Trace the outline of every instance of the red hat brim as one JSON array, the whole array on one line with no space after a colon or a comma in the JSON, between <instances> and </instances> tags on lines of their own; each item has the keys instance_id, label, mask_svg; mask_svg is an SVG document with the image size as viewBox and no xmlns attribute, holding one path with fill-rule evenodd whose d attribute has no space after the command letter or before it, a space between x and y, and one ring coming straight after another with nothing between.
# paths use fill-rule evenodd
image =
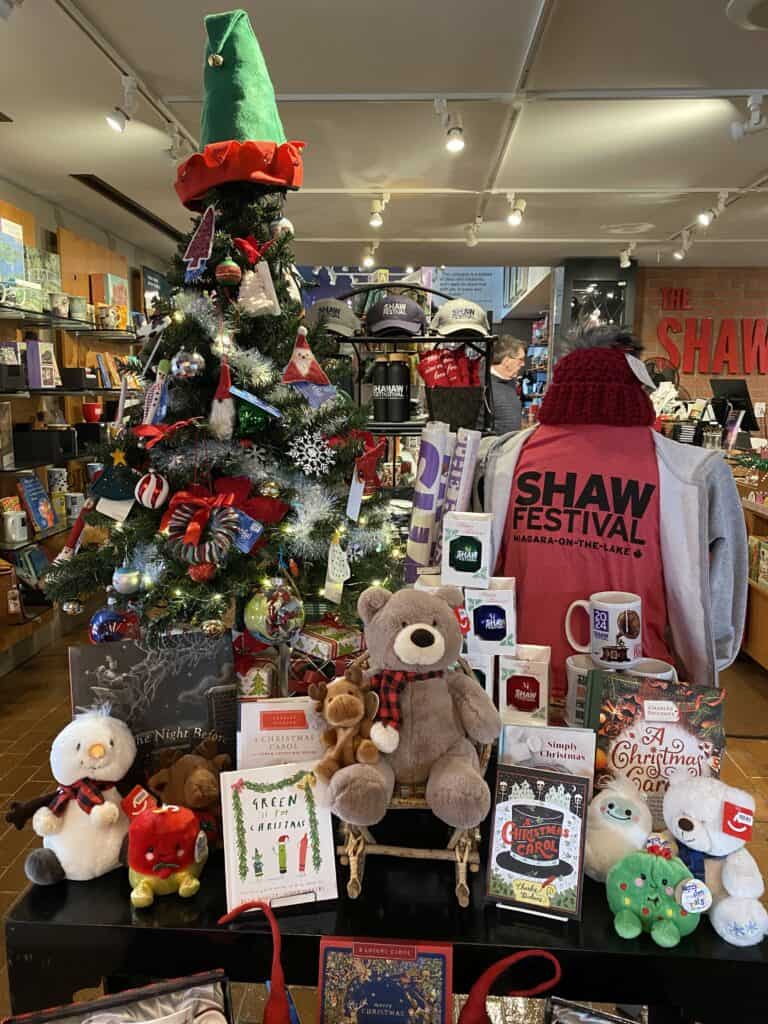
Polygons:
<instances>
[{"instance_id":1,"label":"red hat brim","mask_svg":"<svg viewBox=\"0 0 768 1024\"><path fill-rule=\"evenodd\" d=\"M209 144L201 153L194 153L178 167L175 188L183 206L196 211L203 209L203 200L208 191L229 182L241 181L292 189L299 189L303 182L303 166L301 151L305 144L300 141L292 141L279 144L267 141L244 141L231 140Z\"/></svg>"}]
</instances>

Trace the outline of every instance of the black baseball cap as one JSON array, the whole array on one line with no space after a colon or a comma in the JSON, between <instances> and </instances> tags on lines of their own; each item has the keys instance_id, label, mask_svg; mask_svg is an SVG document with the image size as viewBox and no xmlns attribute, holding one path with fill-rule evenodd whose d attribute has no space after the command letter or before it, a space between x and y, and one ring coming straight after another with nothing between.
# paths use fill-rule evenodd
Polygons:
<instances>
[{"instance_id":1,"label":"black baseball cap","mask_svg":"<svg viewBox=\"0 0 768 1024\"><path fill-rule=\"evenodd\" d=\"M426 315L417 302L404 296L398 295L386 295L375 304L367 313L367 329L369 333L378 335L387 333L416 335L425 334L427 325Z\"/></svg>"}]
</instances>

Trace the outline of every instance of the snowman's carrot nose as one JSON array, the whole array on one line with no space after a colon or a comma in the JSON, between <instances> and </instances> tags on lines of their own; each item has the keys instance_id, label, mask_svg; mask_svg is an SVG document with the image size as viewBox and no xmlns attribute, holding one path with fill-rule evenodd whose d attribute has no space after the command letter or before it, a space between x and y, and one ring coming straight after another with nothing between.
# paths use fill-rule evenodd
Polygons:
<instances>
[{"instance_id":1,"label":"snowman's carrot nose","mask_svg":"<svg viewBox=\"0 0 768 1024\"><path fill-rule=\"evenodd\" d=\"M91 745L88 749L88 753L89 757L96 759L102 758L105 753L105 747L100 743L96 743Z\"/></svg>"}]
</instances>

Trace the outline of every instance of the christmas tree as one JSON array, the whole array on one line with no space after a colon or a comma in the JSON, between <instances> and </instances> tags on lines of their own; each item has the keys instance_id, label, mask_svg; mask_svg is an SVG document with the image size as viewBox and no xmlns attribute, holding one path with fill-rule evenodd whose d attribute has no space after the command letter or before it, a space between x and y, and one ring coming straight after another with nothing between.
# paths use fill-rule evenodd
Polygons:
<instances>
[{"instance_id":1,"label":"christmas tree","mask_svg":"<svg viewBox=\"0 0 768 1024\"><path fill-rule=\"evenodd\" d=\"M150 640L181 626L205 626L210 633L230 624L244 611L249 630L262 639L285 643L300 625L309 602L328 601L343 621L354 621L356 596L368 584L392 579L403 554L393 544L383 497L377 492L376 461L382 450L362 429L366 414L336 384L346 367L323 323L307 333L292 252L293 227L283 213L287 193L302 183L301 143L286 141L264 59L245 11L207 16L201 152L191 155L179 168L176 187L183 204L198 213L190 236L179 248L172 272L173 299L145 334L140 359L146 383L144 401L127 412L98 456L106 468L92 486L82 519L46 580L47 595L71 611L99 587L115 587L118 615L127 612ZM100 543L76 543L82 524L103 528ZM369 494L358 514L346 503L353 482Z\"/></svg>"}]
</instances>

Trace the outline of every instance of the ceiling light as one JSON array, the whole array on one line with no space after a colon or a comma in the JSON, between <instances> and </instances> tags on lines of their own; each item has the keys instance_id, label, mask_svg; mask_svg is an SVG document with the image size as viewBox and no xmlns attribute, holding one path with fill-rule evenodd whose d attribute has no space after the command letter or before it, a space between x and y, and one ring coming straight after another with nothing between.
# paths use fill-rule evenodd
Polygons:
<instances>
[{"instance_id":1,"label":"ceiling light","mask_svg":"<svg viewBox=\"0 0 768 1024\"><path fill-rule=\"evenodd\" d=\"M166 152L170 160L177 162L183 159L186 154L187 145L184 137L178 124L168 122L167 129L170 144Z\"/></svg>"},{"instance_id":2,"label":"ceiling light","mask_svg":"<svg viewBox=\"0 0 768 1024\"><path fill-rule=\"evenodd\" d=\"M514 193L509 193L507 197L510 204L510 211L507 217L507 221L510 226L519 226L522 222L527 204L526 200L521 198L515 198Z\"/></svg>"},{"instance_id":3,"label":"ceiling light","mask_svg":"<svg viewBox=\"0 0 768 1024\"><path fill-rule=\"evenodd\" d=\"M414 273L414 267L410 265L409 265L405 267L405 272L406 274L410 274Z\"/></svg>"},{"instance_id":4,"label":"ceiling light","mask_svg":"<svg viewBox=\"0 0 768 1024\"><path fill-rule=\"evenodd\" d=\"M377 229L381 227L384 223L382 215L390 199L389 193L383 193L381 196L372 200L369 223L371 227Z\"/></svg>"},{"instance_id":5,"label":"ceiling light","mask_svg":"<svg viewBox=\"0 0 768 1024\"><path fill-rule=\"evenodd\" d=\"M363 258L362 265L363 269L371 269L376 265L375 254L379 244L373 241L366 251Z\"/></svg>"},{"instance_id":6,"label":"ceiling light","mask_svg":"<svg viewBox=\"0 0 768 1024\"><path fill-rule=\"evenodd\" d=\"M474 223L466 225L464 230L465 242L468 247L474 247L478 245L479 240L478 236L479 232L479 227L480 221L476 220Z\"/></svg>"},{"instance_id":7,"label":"ceiling light","mask_svg":"<svg viewBox=\"0 0 768 1024\"><path fill-rule=\"evenodd\" d=\"M686 251L682 249L678 249L673 251L673 257L680 261L684 260L686 256Z\"/></svg>"},{"instance_id":8,"label":"ceiling light","mask_svg":"<svg viewBox=\"0 0 768 1024\"><path fill-rule=\"evenodd\" d=\"M434 101L435 111L439 118L446 135L445 147L447 151L453 154L460 152L465 148L464 132L462 115L458 112L449 114L446 98L436 97Z\"/></svg>"},{"instance_id":9,"label":"ceiling light","mask_svg":"<svg viewBox=\"0 0 768 1024\"><path fill-rule=\"evenodd\" d=\"M768 3L764 0L729 0L726 9L726 16L742 28L749 31L768 30Z\"/></svg>"},{"instance_id":10,"label":"ceiling light","mask_svg":"<svg viewBox=\"0 0 768 1024\"><path fill-rule=\"evenodd\" d=\"M121 133L125 131L132 115L138 107L138 86L135 78L128 74L121 74L121 81L123 93L122 102L111 111L106 117L107 124L115 131Z\"/></svg>"},{"instance_id":11,"label":"ceiling light","mask_svg":"<svg viewBox=\"0 0 768 1024\"><path fill-rule=\"evenodd\" d=\"M692 244L692 232L688 229L684 229L681 233L681 244L679 248L673 251L673 256L676 260L681 261L685 259Z\"/></svg>"},{"instance_id":12,"label":"ceiling light","mask_svg":"<svg viewBox=\"0 0 768 1024\"><path fill-rule=\"evenodd\" d=\"M768 127L768 122L762 112L763 94L751 94L747 100L747 117L743 122L737 121L732 122L730 128L732 140L737 141L746 135L761 131Z\"/></svg>"},{"instance_id":13,"label":"ceiling light","mask_svg":"<svg viewBox=\"0 0 768 1024\"><path fill-rule=\"evenodd\" d=\"M621 269L629 269L631 266L631 258L637 244L635 241L628 243L624 249L620 251L619 264Z\"/></svg>"},{"instance_id":14,"label":"ceiling light","mask_svg":"<svg viewBox=\"0 0 768 1024\"><path fill-rule=\"evenodd\" d=\"M706 228L710 226L715 218L714 210L710 209L706 209L699 212L697 216L697 222L701 227Z\"/></svg>"},{"instance_id":15,"label":"ceiling light","mask_svg":"<svg viewBox=\"0 0 768 1024\"><path fill-rule=\"evenodd\" d=\"M728 190L721 190L718 194L717 204L713 207L702 210L697 216L697 224L704 228L708 228L713 222L725 209L728 197Z\"/></svg>"}]
</instances>

